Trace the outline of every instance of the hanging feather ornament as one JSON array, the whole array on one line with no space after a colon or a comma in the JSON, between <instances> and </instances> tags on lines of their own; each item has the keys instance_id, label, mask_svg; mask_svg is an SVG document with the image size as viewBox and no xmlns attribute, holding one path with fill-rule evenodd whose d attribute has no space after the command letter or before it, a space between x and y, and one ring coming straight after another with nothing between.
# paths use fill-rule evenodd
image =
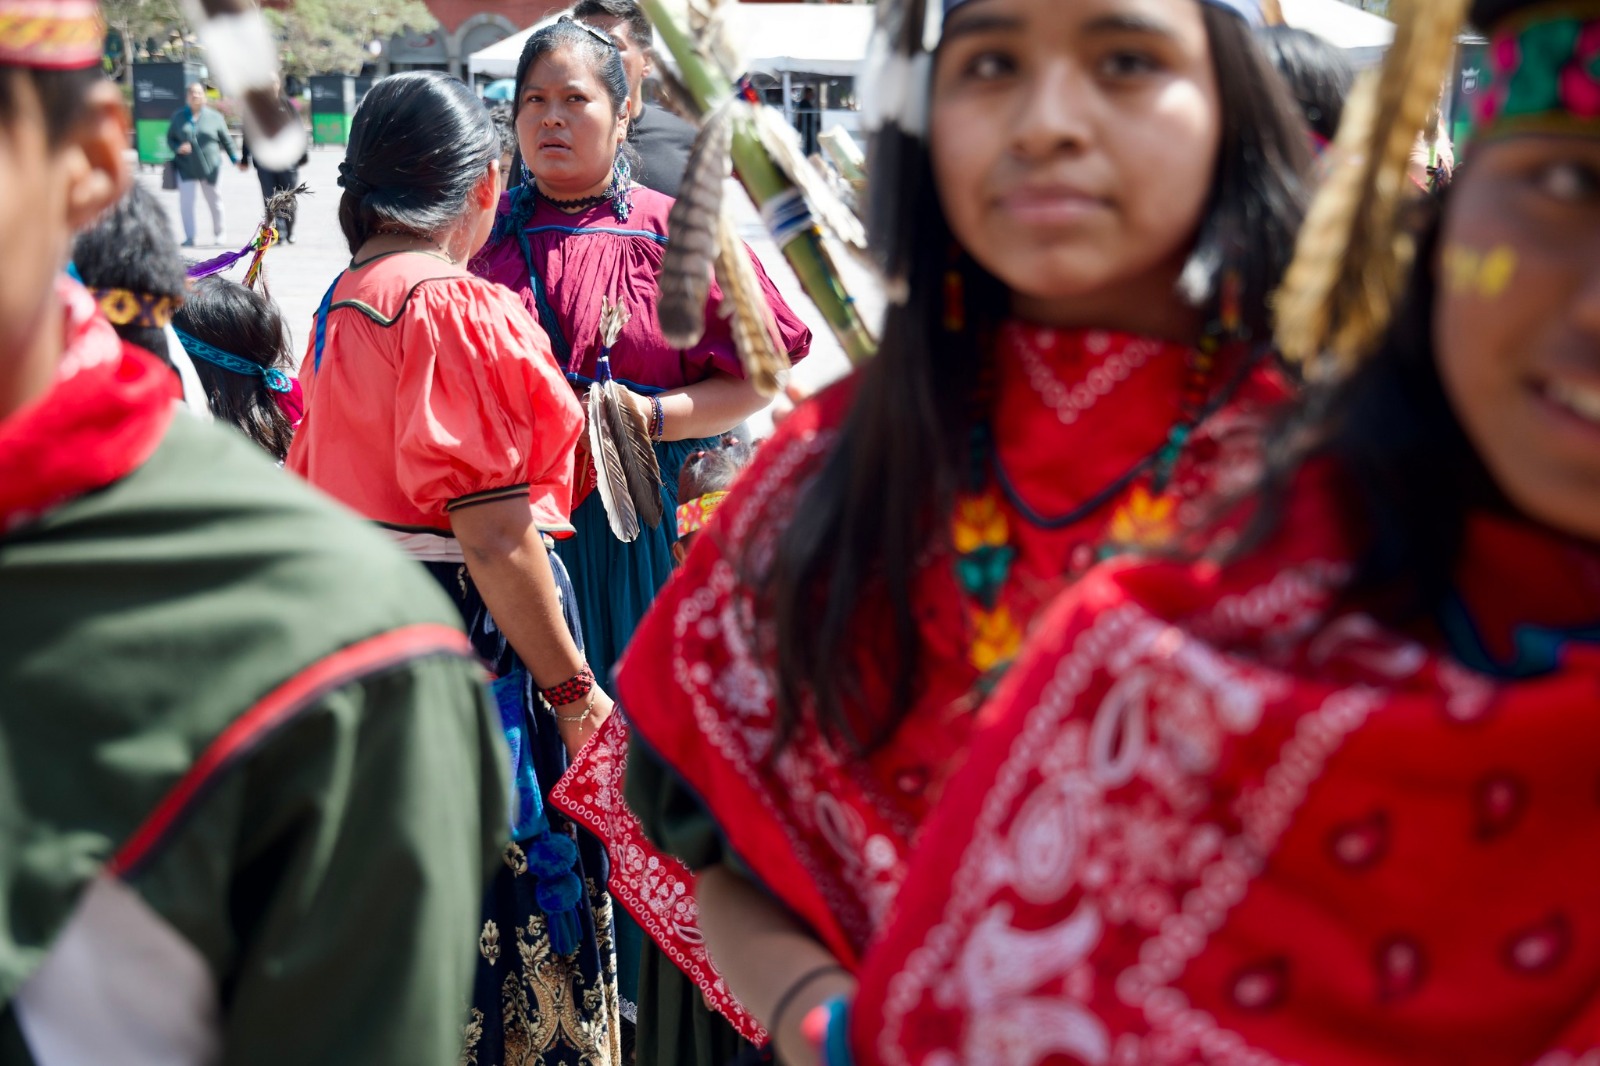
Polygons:
<instances>
[{"instance_id":1,"label":"hanging feather ornament","mask_svg":"<svg viewBox=\"0 0 1600 1066\"><path fill-rule=\"evenodd\" d=\"M191 25L195 27L206 50L207 66L226 95L242 101L246 135L259 166L269 169L290 169L304 152L306 140L304 126L279 89L278 42L254 0L183 0L183 9Z\"/></svg>"},{"instance_id":2,"label":"hanging feather ornament","mask_svg":"<svg viewBox=\"0 0 1600 1066\"><path fill-rule=\"evenodd\" d=\"M675 348L686 349L698 344L703 336L714 261L718 255L719 227L722 223L725 181L731 171L730 151L732 139L731 101L708 114L692 148L679 191L668 218L669 241L659 271L660 291L657 313L664 339Z\"/></svg>"},{"instance_id":3,"label":"hanging feather ornament","mask_svg":"<svg viewBox=\"0 0 1600 1066\"><path fill-rule=\"evenodd\" d=\"M726 208L718 232L718 248L715 266L717 280L723 294L722 315L731 319L733 338L747 378L763 397L771 397L779 390L790 367L787 355L775 342L776 324L749 252L738 238L734 222Z\"/></svg>"},{"instance_id":4,"label":"hanging feather ornament","mask_svg":"<svg viewBox=\"0 0 1600 1066\"><path fill-rule=\"evenodd\" d=\"M869 134L868 154L867 211L869 241L890 302L904 303L909 295L911 233L926 221L919 217L923 190L919 186L919 176L923 173L932 59L942 27L942 0L881 0L877 5L875 27L864 69L870 79L860 95L866 105L862 125Z\"/></svg>"},{"instance_id":5,"label":"hanging feather ornament","mask_svg":"<svg viewBox=\"0 0 1600 1066\"><path fill-rule=\"evenodd\" d=\"M623 543L633 542L641 533L641 524L657 529L664 515L661 474L645 420L625 395L626 389L613 380L610 364L610 350L631 316L620 304L602 296L601 335L602 347L597 362L596 381L588 393L588 418L591 457L596 469L596 484L613 533Z\"/></svg>"},{"instance_id":6,"label":"hanging feather ornament","mask_svg":"<svg viewBox=\"0 0 1600 1066\"><path fill-rule=\"evenodd\" d=\"M1325 380L1340 378L1369 352L1387 326L1394 302L1415 252L1413 242L1402 226L1402 216L1414 191L1405 174L1414 142L1437 98L1466 10L1465 0L1400 0L1396 5L1396 34L1379 73L1365 75L1351 94L1331 154L1333 169L1317 194L1297 242L1296 253L1275 303L1277 339L1283 355L1304 365L1308 379Z\"/></svg>"}]
</instances>

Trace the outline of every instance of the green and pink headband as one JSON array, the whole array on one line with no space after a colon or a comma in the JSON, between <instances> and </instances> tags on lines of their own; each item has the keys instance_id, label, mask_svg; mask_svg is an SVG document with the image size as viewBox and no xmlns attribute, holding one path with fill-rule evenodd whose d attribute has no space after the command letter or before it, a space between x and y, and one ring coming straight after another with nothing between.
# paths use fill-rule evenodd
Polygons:
<instances>
[{"instance_id":1,"label":"green and pink headband","mask_svg":"<svg viewBox=\"0 0 1600 1066\"><path fill-rule=\"evenodd\" d=\"M1600 133L1600 1L1588 0L1581 3L1554 3L1537 6L1499 22L1490 34L1486 55L1486 82L1472 111L1472 141L1525 133Z\"/></svg>"}]
</instances>

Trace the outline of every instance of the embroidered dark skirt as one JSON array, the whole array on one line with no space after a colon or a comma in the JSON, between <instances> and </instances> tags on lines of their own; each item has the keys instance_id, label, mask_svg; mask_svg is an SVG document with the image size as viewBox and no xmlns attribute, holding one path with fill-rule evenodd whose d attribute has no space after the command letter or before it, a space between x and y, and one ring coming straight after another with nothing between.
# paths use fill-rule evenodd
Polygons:
<instances>
[{"instance_id":1,"label":"embroidered dark skirt","mask_svg":"<svg viewBox=\"0 0 1600 1066\"><path fill-rule=\"evenodd\" d=\"M473 1000L465 1030L461 1062L470 1066L617 1066L621 1063L617 971L611 901L607 892L608 862L602 844L549 807L533 814L569 763L554 718L540 706L524 666L496 625L464 565L429 562L427 568L459 608L477 653L498 677L497 696L520 787L520 806L502 866L487 893ZM581 648L582 638L571 581L558 556L549 555L567 625Z\"/></svg>"}]
</instances>

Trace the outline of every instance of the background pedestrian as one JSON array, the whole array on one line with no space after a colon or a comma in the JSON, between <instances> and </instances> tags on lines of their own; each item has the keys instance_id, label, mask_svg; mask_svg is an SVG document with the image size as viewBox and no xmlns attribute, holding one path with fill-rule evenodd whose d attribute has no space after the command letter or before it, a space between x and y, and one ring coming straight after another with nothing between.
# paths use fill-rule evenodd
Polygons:
<instances>
[{"instance_id":1,"label":"background pedestrian","mask_svg":"<svg viewBox=\"0 0 1600 1066\"><path fill-rule=\"evenodd\" d=\"M221 113L207 106L205 89L203 83L195 82L187 88L187 106L172 116L167 134L167 143L174 153L179 182L180 211L185 237L183 247L192 247L196 244L195 196L197 189L204 194L212 218L214 243L225 244L225 220L224 207L217 188L223 154L236 163L239 159L225 120Z\"/></svg>"}]
</instances>

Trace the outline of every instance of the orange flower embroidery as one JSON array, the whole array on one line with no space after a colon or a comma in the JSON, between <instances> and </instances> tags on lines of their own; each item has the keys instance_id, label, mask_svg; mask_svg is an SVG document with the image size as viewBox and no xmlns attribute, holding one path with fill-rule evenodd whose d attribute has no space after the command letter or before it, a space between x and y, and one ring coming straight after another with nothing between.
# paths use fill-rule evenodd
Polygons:
<instances>
[{"instance_id":1,"label":"orange flower embroidery","mask_svg":"<svg viewBox=\"0 0 1600 1066\"><path fill-rule=\"evenodd\" d=\"M985 674L1012 661L1019 652L1022 641L1022 631L1016 624L1008 607L1000 604L994 611L975 610L970 613L974 629L968 660L976 669Z\"/></svg>"},{"instance_id":2,"label":"orange flower embroidery","mask_svg":"<svg viewBox=\"0 0 1600 1066\"><path fill-rule=\"evenodd\" d=\"M952 525L955 549L959 555L967 555L987 546L1003 546L1009 542L1009 525L995 498L988 494L981 496L965 496L958 499Z\"/></svg>"},{"instance_id":3,"label":"orange flower embroidery","mask_svg":"<svg viewBox=\"0 0 1600 1066\"><path fill-rule=\"evenodd\" d=\"M1108 531L1108 541L1117 546L1148 548L1158 546L1169 540L1175 532L1176 498L1169 496L1153 496L1143 484L1135 487L1127 499L1111 520Z\"/></svg>"}]
</instances>

